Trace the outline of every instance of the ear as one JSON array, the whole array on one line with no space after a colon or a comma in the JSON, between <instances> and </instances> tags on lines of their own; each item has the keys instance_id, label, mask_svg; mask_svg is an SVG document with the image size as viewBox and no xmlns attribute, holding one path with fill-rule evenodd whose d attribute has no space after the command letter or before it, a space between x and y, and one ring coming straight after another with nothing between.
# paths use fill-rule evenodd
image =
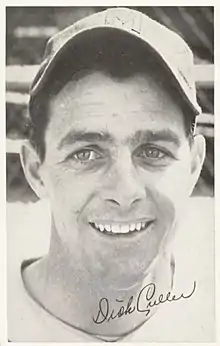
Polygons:
<instances>
[{"instance_id":1,"label":"ear","mask_svg":"<svg viewBox=\"0 0 220 346\"><path fill-rule=\"evenodd\" d=\"M30 143L29 141L24 141L21 148L20 156L21 162L25 176L29 184L39 198L43 198L46 197L46 191L42 180L40 176L40 173L41 161L36 151Z\"/></svg>"},{"instance_id":2,"label":"ear","mask_svg":"<svg viewBox=\"0 0 220 346\"><path fill-rule=\"evenodd\" d=\"M206 149L206 145L205 138L200 134L194 136L193 142L191 150L191 172L189 190L189 192L190 196L199 178L202 168L205 159Z\"/></svg>"}]
</instances>

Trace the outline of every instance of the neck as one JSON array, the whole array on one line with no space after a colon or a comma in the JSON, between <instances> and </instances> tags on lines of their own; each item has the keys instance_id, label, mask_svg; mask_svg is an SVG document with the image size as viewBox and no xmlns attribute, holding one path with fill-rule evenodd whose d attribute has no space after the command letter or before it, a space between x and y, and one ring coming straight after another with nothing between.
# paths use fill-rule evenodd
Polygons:
<instances>
[{"instance_id":1,"label":"neck","mask_svg":"<svg viewBox=\"0 0 220 346\"><path fill-rule=\"evenodd\" d=\"M67 324L91 334L98 335L104 338L110 337L117 338L127 334L140 326L155 313L157 307L152 307L149 312L145 311L147 303L146 297L152 296L154 299L162 293L168 292L171 288L172 275L170 264L170 255L164 254L156 260L149 274L131 287L123 287L117 286L117 280L110 282L108 276L105 277L100 280L95 279L94 273L85 272L84 268L80 266L80 262L75 261L75 265L71 265L71 261L67 253L63 253L59 250L59 246L51 246L49 254L26 269L24 274L24 278L27 288L33 297L50 313Z\"/></svg>"}]
</instances>

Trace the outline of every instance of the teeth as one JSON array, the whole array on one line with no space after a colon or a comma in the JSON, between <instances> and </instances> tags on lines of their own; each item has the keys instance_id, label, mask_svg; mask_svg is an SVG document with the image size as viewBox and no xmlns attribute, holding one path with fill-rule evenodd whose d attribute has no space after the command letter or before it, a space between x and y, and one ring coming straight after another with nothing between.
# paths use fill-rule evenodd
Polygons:
<instances>
[{"instance_id":1,"label":"teeth","mask_svg":"<svg viewBox=\"0 0 220 346\"><path fill-rule=\"evenodd\" d=\"M129 225L123 225L120 227L121 233L128 233L129 231Z\"/></svg>"},{"instance_id":2,"label":"teeth","mask_svg":"<svg viewBox=\"0 0 220 346\"><path fill-rule=\"evenodd\" d=\"M105 231L109 233L120 234L125 234L130 232L143 230L146 226L147 222L138 222L140 223L125 224L121 225L117 224L110 225L112 224L102 224L94 223L92 224L96 227L95 228L102 232Z\"/></svg>"},{"instance_id":3,"label":"teeth","mask_svg":"<svg viewBox=\"0 0 220 346\"><path fill-rule=\"evenodd\" d=\"M134 231L136 228L135 224L131 224L130 227L130 231Z\"/></svg>"},{"instance_id":4,"label":"teeth","mask_svg":"<svg viewBox=\"0 0 220 346\"><path fill-rule=\"evenodd\" d=\"M105 225L105 230L109 232L111 232L111 226L109 225Z\"/></svg>"},{"instance_id":5,"label":"teeth","mask_svg":"<svg viewBox=\"0 0 220 346\"><path fill-rule=\"evenodd\" d=\"M105 228L103 225L99 225L99 229L103 232Z\"/></svg>"},{"instance_id":6,"label":"teeth","mask_svg":"<svg viewBox=\"0 0 220 346\"><path fill-rule=\"evenodd\" d=\"M141 223L139 223L136 225L136 229L139 230L141 229Z\"/></svg>"},{"instance_id":7,"label":"teeth","mask_svg":"<svg viewBox=\"0 0 220 346\"><path fill-rule=\"evenodd\" d=\"M141 228L145 228L146 223L142 222L141 224Z\"/></svg>"},{"instance_id":8,"label":"teeth","mask_svg":"<svg viewBox=\"0 0 220 346\"><path fill-rule=\"evenodd\" d=\"M120 226L118 225L112 225L111 228L113 233L120 233Z\"/></svg>"}]
</instances>

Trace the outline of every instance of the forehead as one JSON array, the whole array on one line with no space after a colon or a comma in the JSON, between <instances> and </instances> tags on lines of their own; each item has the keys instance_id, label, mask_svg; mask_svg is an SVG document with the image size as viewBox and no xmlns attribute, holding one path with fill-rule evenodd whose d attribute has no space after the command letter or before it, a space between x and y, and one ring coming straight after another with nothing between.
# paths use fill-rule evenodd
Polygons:
<instances>
[{"instance_id":1,"label":"forehead","mask_svg":"<svg viewBox=\"0 0 220 346\"><path fill-rule=\"evenodd\" d=\"M165 85L155 80L152 76L145 74L136 74L128 78L122 79L113 78L105 73L98 71L94 71L89 73L79 80L69 81L59 93L50 100L49 107L49 117L50 119L46 133L46 141L58 141L68 131L72 128L79 131L83 130L100 131L105 130L112 131L116 137L126 135L144 128L148 128L151 130L159 130L168 127L174 128L181 135L184 131L183 115L180 106L173 99L167 90Z\"/></svg>"}]
</instances>

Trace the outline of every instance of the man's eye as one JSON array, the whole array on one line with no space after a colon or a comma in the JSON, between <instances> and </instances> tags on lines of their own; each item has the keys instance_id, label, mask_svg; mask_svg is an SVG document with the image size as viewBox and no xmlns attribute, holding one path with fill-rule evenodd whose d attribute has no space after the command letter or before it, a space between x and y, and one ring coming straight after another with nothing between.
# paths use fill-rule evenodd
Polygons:
<instances>
[{"instance_id":1,"label":"man's eye","mask_svg":"<svg viewBox=\"0 0 220 346\"><path fill-rule=\"evenodd\" d=\"M137 149L135 155L137 159L141 160L142 163L151 166L165 166L169 165L172 161L176 159L172 153L166 149L155 146L149 145L144 145Z\"/></svg>"},{"instance_id":2,"label":"man's eye","mask_svg":"<svg viewBox=\"0 0 220 346\"><path fill-rule=\"evenodd\" d=\"M88 162L101 158L101 155L97 152L93 150L89 149L83 149L73 154L72 157L75 161L84 163Z\"/></svg>"},{"instance_id":3,"label":"man's eye","mask_svg":"<svg viewBox=\"0 0 220 346\"><path fill-rule=\"evenodd\" d=\"M161 149L155 148L149 147L151 148L144 148L139 152L138 156L144 159L161 159L168 155L163 151Z\"/></svg>"}]
</instances>

